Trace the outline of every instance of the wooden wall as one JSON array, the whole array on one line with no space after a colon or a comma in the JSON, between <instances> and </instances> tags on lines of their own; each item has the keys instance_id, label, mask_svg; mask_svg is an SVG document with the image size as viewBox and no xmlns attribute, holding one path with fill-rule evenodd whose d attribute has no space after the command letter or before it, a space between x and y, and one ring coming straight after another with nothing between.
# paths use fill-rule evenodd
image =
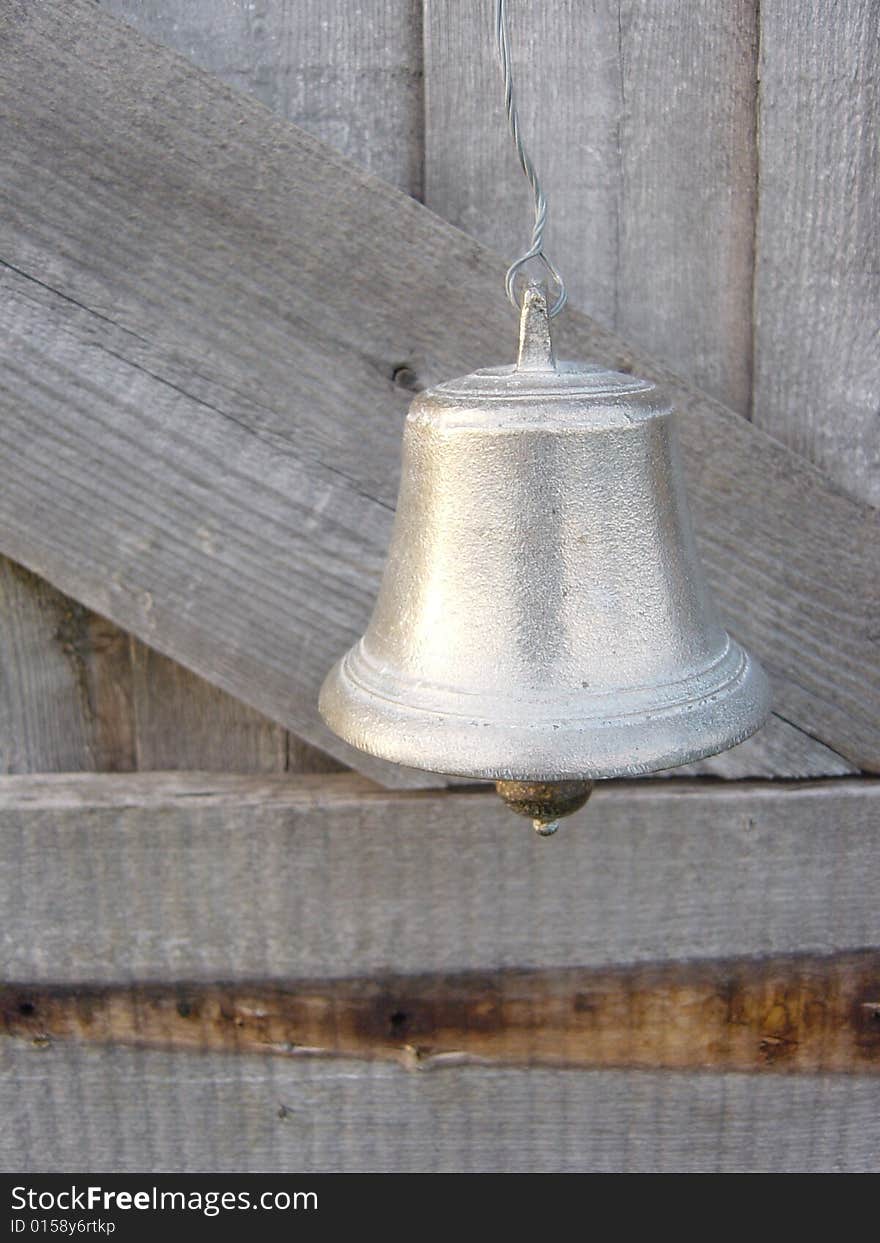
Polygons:
<instances>
[{"instance_id":1,"label":"wooden wall","mask_svg":"<svg viewBox=\"0 0 880 1243\"><path fill-rule=\"evenodd\" d=\"M514 62L524 127L551 202L548 244L563 270L574 302L818 464L853 496L880 503L877 403L880 381L875 329L880 292L874 227L880 205L876 147L879 14L872 0L831 2L664 0L660 3L556 0L509 4ZM456 0L367 0L355 9L341 1L102 0L104 7L179 51L409 193L505 256L520 253L528 227L528 197L504 126L490 2L464 5Z\"/></svg>"},{"instance_id":2,"label":"wooden wall","mask_svg":"<svg viewBox=\"0 0 880 1243\"><path fill-rule=\"evenodd\" d=\"M364 808L365 793L333 758L65 595L13 561L0 561L0 771L11 775L3 821L7 910L4 978L17 983L267 980L363 973L488 970L837 952L876 947L876 786L851 762L778 718L766 742L698 772L768 781L671 789L660 805L595 804L597 838L576 835L540 856L486 805L477 842L455 823L465 794ZM532 4L511 2L511 33L523 122L550 199L549 250L566 275L572 302L816 465L853 499L880 504L877 215L878 7L870 0L814 5L771 1ZM588 1070L441 1065L428 1071L350 1060L312 1063L228 1050L133 1049L121 1038L67 1044L19 1022L0 1055L0 1091L20 1122L3 1136L5 1168L64 1168L88 1155L97 1168L670 1169L869 1169L877 1163L876 1080L865 1074L764 1075L762 1062L732 1072L723 1058L664 1071L634 1065ZM503 123L489 2L307 0L100 0L105 9L291 120L505 256L516 254L528 229L528 202ZM181 778L132 776L122 803L101 784L28 783L27 773L167 773ZM785 817L772 778L838 778L792 787ZM126 899L146 874L152 881L131 912ZM292 808L271 791L290 773ZM227 787L220 778L191 778L188 771L242 776Z\"/></svg>"},{"instance_id":3,"label":"wooden wall","mask_svg":"<svg viewBox=\"0 0 880 1243\"><path fill-rule=\"evenodd\" d=\"M820 466L849 495L877 504L880 496L876 322L880 294L873 225L878 209L878 165L870 146L876 123L877 8L867 0L854 0L802 20L798 6L781 3L614 4L511 4L511 29L524 128L537 155L551 203L549 244L565 271L573 301ZM102 0L103 7L289 118L502 253L518 253L528 223L528 199L503 125L489 3L466 6L442 0L370 0L355 11L340 2ZM313 772L339 769L339 763L6 563L0 593L0 666L7 691L0 706L0 772L184 769ZM851 772L829 753L804 758L801 748L775 771L781 776ZM766 776L769 762L747 745L733 775ZM731 764L712 762L703 769L728 776Z\"/></svg>"}]
</instances>

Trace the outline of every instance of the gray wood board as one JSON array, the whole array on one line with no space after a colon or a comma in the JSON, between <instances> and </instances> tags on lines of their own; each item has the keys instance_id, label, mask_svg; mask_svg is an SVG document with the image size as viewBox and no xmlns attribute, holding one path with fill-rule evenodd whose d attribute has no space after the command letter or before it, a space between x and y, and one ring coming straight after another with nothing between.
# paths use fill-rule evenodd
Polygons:
<instances>
[{"instance_id":1,"label":"gray wood board","mask_svg":"<svg viewBox=\"0 0 880 1243\"><path fill-rule=\"evenodd\" d=\"M0 597L0 645L15 638L14 665L5 665L0 720L0 766L9 771L187 768L241 772L338 770L340 764L165 657L136 642L108 622L66 599L33 576L11 570L16 580ZM397 5L362 6L358 21L345 21L342 5L329 21L326 5L228 5L108 0L102 6L176 47L198 63L333 144L351 158L413 194L419 191L422 165L421 124L420 15L417 4L403 23ZM55 616L75 618L79 641L60 645ZM135 669L126 669L131 646Z\"/></svg>"},{"instance_id":2,"label":"gray wood board","mask_svg":"<svg viewBox=\"0 0 880 1243\"><path fill-rule=\"evenodd\" d=\"M219 4L214 0L99 0L103 8L128 22L153 39L174 48L236 89L252 94L267 107L321 139L375 175L420 198L422 190L423 147L422 0L360 0L355 8L346 0L297 0L293 5L264 0Z\"/></svg>"},{"instance_id":3,"label":"gray wood board","mask_svg":"<svg viewBox=\"0 0 880 1243\"><path fill-rule=\"evenodd\" d=\"M390 524L403 394L392 379L403 362L424 383L510 354L513 320L499 293L500 261L414 203L362 173L320 144L89 5L77 0L61 8L12 7L5 16L8 53L3 69L13 114L4 251L27 276L10 276L6 419L9 430L1 537L5 550L160 649L337 755L391 781L424 781L343 750L317 722L313 699L324 667L365 624ZM736 631L759 651L774 677L777 708L785 718L866 768L878 765L872 596L877 580L869 537L875 515L840 496L810 467L576 313L559 331L563 353L597 357L666 380L684 411L686 456L700 537L711 578Z\"/></svg>"},{"instance_id":4,"label":"gray wood board","mask_svg":"<svg viewBox=\"0 0 880 1243\"><path fill-rule=\"evenodd\" d=\"M848 493L880 504L880 354L877 335L880 316L880 266L877 255L877 220L880 213L880 170L877 136L880 125L880 7L872 0L843 0L821 16L814 6L790 0L761 0L760 199L757 232L754 421L826 470Z\"/></svg>"},{"instance_id":5,"label":"gray wood board","mask_svg":"<svg viewBox=\"0 0 880 1243\"><path fill-rule=\"evenodd\" d=\"M59 592L32 573L6 558L0 558L0 771L11 773L50 771L116 771L188 768L232 772L339 771L340 763L304 743L246 705L140 643L111 622Z\"/></svg>"},{"instance_id":6,"label":"gray wood board","mask_svg":"<svg viewBox=\"0 0 880 1243\"><path fill-rule=\"evenodd\" d=\"M712 0L651 4L597 0L589 4L510 4L509 13L515 82L525 140L535 159L549 202L548 252L564 275L572 301L741 413L748 411L751 373L752 256L756 194L755 155L756 37L754 0L719 5ZM504 121L500 75L494 50L493 5L434 0L426 6L425 201L433 210L511 259L526 250L530 224L529 194Z\"/></svg>"},{"instance_id":7,"label":"gray wood board","mask_svg":"<svg viewBox=\"0 0 880 1243\"><path fill-rule=\"evenodd\" d=\"M99 347L69 331L64 302L17 276L4 283L9 295L0 317L17 335L4 381L4 432L16 446L4 459L19 481L4 488L1 539L9 551L155 648L182 659L219 686L303 732L343 760L351 754L361 769L396 783L437 784L436 778L386 766L351 751L319 723L315 703L322 674L351 641L350 615L366 623L387 543L392 511L343 485L333 467L300 461L282 444L255 434L137 366L133 370L108 347ZM39 412L49 383L61 421L53 429ZM35 543L18 544L29 511ZM63 314L47 325L50 306ZM16 298L13 283L27 291ZM29 294L38 292L39 309Z\"/></svg>"},{"instance_id":8,"label":"gray wood board","mask_svg":"<svg viewBox=\"0 0 880 1243\"><path fill-rule=\"evenodd\" d=\"M858 769L839 755L778 716L774 714L758 734L725 752L689 765L661 772L656 776L712 776L730 780L753 778L795 779L816 776L839 776L856 774Z\"/></svg>"},{"instance_id":9,"label":"gray wood board","mask_svg":"<svg viewBox=\"0 0 880 1243\"><path fill-rule=\"evenodd\" d=\"M383 1064L176 1053L63 1045L41 1047L0 1039L0 1109L7 1122L0 1132L0 1162L7 1172L90 1170L118 1172L354 1172L801 1171L876 1171L880 1128L876 1079L850 1075L764 1076L757 1074L535 1070L471 1066L415 1071Z\"/></svg>"},{"instance_id":10,"label":"gray wood board","mask_svg":"<svg viewBox=\"0 0 880 1243\"><path fill-rule=\"evenodd\" d=\"M0 557L0 772L91 770L125 771L136 766L129 636L13 562Z\"/></svg>"},{"instance_id":11,"label":"gray wood board","mask_svg":"<svg viewBox=\"0 0 880 1243\"><path fill-rule=\"evenodd\" d=\"M136 640L132 640L133 690L137 769L146 770L190 769L227 772L284 772L289 766L295 771L319 771L328 763L321 753L290 737L287 731L245 704Z\"/></svg>"},{"instance_id":12,"label":"gray wood board","mask_svg":"<svg viewBox=\"0 0 880 1243\"><path fill-rule=\"evenodd\" d=\"M880 946L878 829L880 825L880 783L862 779L796 784L671 782L602 783L583 812L568 821L552 840L541 840L490 792L388 792L353 774L288 777L173 774L11 776L0 780L0 903L4 912L1 978L26 982L283 979L519 967L563 967L832 951Z\"/></svg>"}]
</instances>

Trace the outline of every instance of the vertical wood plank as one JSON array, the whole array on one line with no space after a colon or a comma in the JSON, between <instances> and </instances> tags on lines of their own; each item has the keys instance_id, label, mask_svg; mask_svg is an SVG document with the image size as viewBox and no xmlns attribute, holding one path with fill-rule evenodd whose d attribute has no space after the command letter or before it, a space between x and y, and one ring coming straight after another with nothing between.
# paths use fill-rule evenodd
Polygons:
<instances>
[{"instance_id":1,"label":"vertical wood plank","mask_svg":"<svg viewBox=\"0 0 880 1243\"><path fill-rule=\"evenodd\" d=\"M421 192L421 15L418 3L410 3L401 20L400 6L381 2L363 6L355 16L346 5L238 3L219 6L204 0L181 6L178 0L104 0L103 7L157 40L169 44L236 87L257 95L267 106L317 134L378 175L417 195ZM286 770L298 772L340 771L344 766L168 659L133 640L133 684L137 766L143 770L195 768L208 771L271 772ZM128 643L122 632L116 631L118 645Z\"/></svg>"},{"instance_id":2,"label":"vertical wood plank","mask_svg":"<svg viewBox=\"0 0 880 1243\"><path fill-rule=\"evenodd\" d=\"M421 0L364 0L355 7L342 0L299 0L291 5L272 0L185 0L101 0L103 7L151 37L174 48L236 88L256 95L266 106L324 140L367 169L418 198L422 191L422 53Z\"/></svg>"},{"instance_id":3,"label":"vertical wood plank","mask_svg":"<svg viewBox=\"0 0 880 1243\"><path fill-rule=\"evenodd\" d=\"M71 600L32 573L4 558L0 558L0 771L10 773L69 771L127 771L135 767L131 672L127 636L114 625Z\"/></svg>"},{"instance_id":4,"label":"vertical wood plank","mask_svg":"<svg viewBox=\"0 0 880 1243\"><path fill-rule=\"evenodd\" d=\"M752 267L755 196L755 0L720 6L707 0L649 5L593 0L586 5L509 5L515 79L524 133L550 201L548 251L565 276L573 303L627 335L733 408L747 412L750 388ZM447 0L426 0L426 203L448 219L511 258L523 250L530 225L528 194L505 127L489 3L466 7Z\"/></svg>"},{"instance_id":5,"label":"vertical wood plank","mask_svg":"<svg viewBox=\"0 0 880 1243\"><path fill-rule=\"evenodd\" d=\"M175 662L132 639L132 651L138 768L143 771L193 769L205 771L235 771L261 773L282 772L286 766L286 732L252 709L192 674Z\"/></svg>"},{"instance_id":6,"label":"vertical wood plank","mask_svg":"<svg viewBox=\"0 0 880 1243\"><path fill-rule=\"evenodd\" d=\"M815 6L789 0L761 0L760 197L757 231L754 421L825 470L851 495L880 504L880 353L877 348L880 311L880 268L877 258L877 222L880 215L880 166L877 134L880 127L880 7L872 0L844 0L818 15Z\"/></svg>"},{"instance_id":7,"label":"vertical wood plank","mask_svg":"<svg viewBox=\"0 0 880 1243\"><path fill-rule=\"evenodd\" d=\"M246 705L134 639L111 622L63 595L37 576L5 558L0 558L0 773L197 769L237 773L338 772L343 766Z\"/></svg>"},{"instance_id":8,"label":"vertical wood plank","mask_svg":"<svg viewBox=\"0 0 880 1243\"><path fill-rule=\"evenodd\" d=\"M619 269L616 327L739 413L748 413L751 383L752 287L756 168L755 131L756 75L755 0L675 0L658 5L629 0L620 9L621 138Z\"/></svg>"},{"instance_id":9,"label":"vertical wood plank","mask_svg":"<svg viewBox=\"0 0 880 1243\"><path fill-rule=\"evenodd\" d=\"M563 271L573 303L608 324L615 323L618 281L620 61L617 4L611 0L591 0L583 5L535 4L513 0L508 6L514 78L522 129L550 203L547 253ZM504 113L502 83L495 48L492 1L463 5L454 0L425 0L425 202L431 209L511 260L527 248L532 223L530 195L514 153Z\"/></svg>"},{"instance_id":10,"label":"vertical wood plank","mask_svg":"<svg viewBox=\"0 0 880 1243\"><path fill-rule=\"evenodd\" d=\"M251 773L342 771L344 766L314 747L309 746L249 706L186 670L183 666L131 638L138 769L142 771L182 770Z\"/></svg>"}]
</instances>

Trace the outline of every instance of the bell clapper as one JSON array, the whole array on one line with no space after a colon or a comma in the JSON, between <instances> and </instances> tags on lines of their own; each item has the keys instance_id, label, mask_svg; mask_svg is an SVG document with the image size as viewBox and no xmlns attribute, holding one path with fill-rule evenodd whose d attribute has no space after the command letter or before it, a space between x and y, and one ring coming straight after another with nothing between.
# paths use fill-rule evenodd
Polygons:
<instances>
[{"instance_id":1,"label":"bell clapper","mask_svg":"<svg viewBox=\"0 0 880 1243\"><path fill-rule=\"evenodd\" d=\"M508 807L517 814L531 819L535 830L540 836L550 837L558 830L560 818L573 814L585 805L593 790L594 783L589 780L529 781L502 780L496 782L496 791Z\"/></svg>"}]
</instances>

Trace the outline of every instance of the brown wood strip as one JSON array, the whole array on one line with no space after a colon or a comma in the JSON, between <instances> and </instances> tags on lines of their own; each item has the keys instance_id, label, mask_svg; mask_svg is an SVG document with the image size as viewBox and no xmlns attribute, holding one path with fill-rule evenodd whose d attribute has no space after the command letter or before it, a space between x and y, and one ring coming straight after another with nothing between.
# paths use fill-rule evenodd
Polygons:
<instances>
[{"instance_id":1,"label":"brown wood strip","mask_svg":"<svg viewBox=\"0 0 880 1243\"><path fill-rule=\"evenodd\" d=\"M409 1065L436 1065L472 1058L514 1065L620 1068L880 1072L880 953L867 953L639 966L623 969L551 969L338 980L217 984L177 982L112 986L7 984L0 989L0 1015L6 1034L41 1045L58 1040L214 1052L338 1055L371 1059L401 1059Z\"/></svg>"}]
</instances>

